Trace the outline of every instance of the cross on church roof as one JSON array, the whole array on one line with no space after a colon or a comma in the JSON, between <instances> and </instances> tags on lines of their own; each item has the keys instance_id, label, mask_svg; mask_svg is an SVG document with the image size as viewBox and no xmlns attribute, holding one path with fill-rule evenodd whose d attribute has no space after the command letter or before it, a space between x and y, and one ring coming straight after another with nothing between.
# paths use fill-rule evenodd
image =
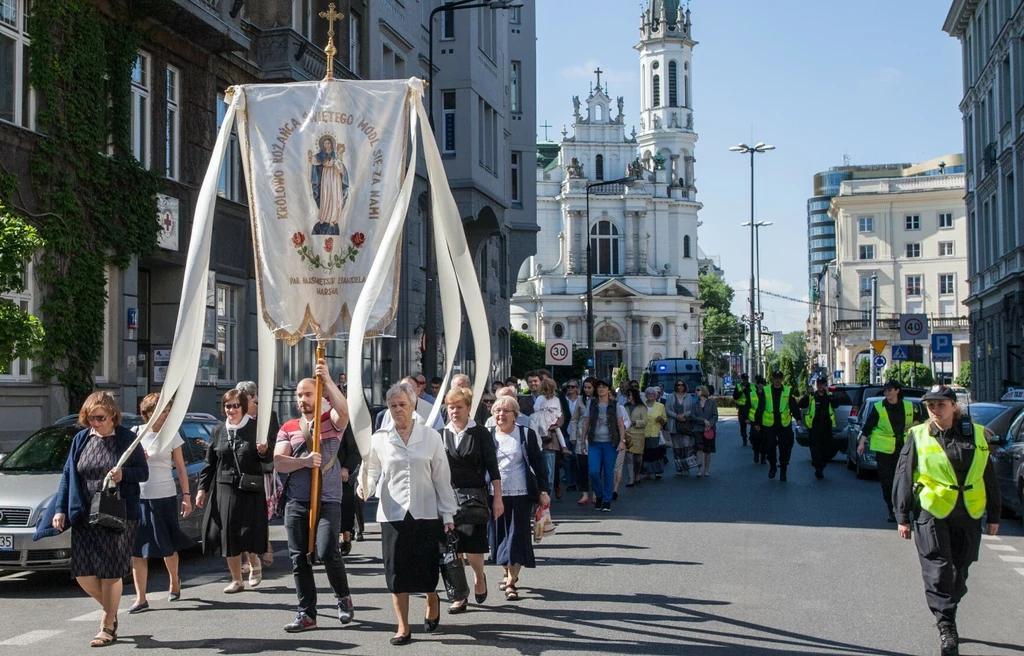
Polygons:
<instances>
[{"instance_id":1,"label":"cross on church roof","mask_svg":"<svg viewBox=\"0 0 1024 656\"><path fill-rule=\"evenodd\" d=\"M601 81L600 83L600 78L601 74L605 71L603 71L598 67L594 72L597 76L597 86L600 87Z\"/></svg>"},{"instance_id":2,"label":"cross on church roof","mask_svg":"<svg viewBox=\"0 0 1024 656\"><path fill-rule=\"evenodd\" d=\"M545 132L545 135L544 140L547 141L548 139L548 129L552 127L554 127L545 122L546 123L541 125L538 127L544 128Z\"/></svg>"}]
</instances>

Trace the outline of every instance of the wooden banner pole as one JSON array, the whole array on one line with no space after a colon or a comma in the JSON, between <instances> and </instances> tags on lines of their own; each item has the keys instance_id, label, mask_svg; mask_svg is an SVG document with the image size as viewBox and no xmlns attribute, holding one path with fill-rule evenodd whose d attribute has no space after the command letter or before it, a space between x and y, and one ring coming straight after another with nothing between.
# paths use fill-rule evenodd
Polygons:
<instances>
[{"instance_id":1,"label":"wooden banner pole","mask_svg":"<svg viewBox=\"0 0 1024 656\"><path fill-rule=\"evenodd\" d=\"M316 559L316 547L317 529L319 518L321 469L317 467L311 471L310 505L309 510L309 536L307 557L310 564L314 563ZM321 432L321 419L323 404L323 381L318 374L315 378L316 384L315 391L314 412L315 416L312 437L312 453L319 453L321 448L320 440ZM318 341L314 369L325 356L324 341Z\"/></svg>"}]
</instances>

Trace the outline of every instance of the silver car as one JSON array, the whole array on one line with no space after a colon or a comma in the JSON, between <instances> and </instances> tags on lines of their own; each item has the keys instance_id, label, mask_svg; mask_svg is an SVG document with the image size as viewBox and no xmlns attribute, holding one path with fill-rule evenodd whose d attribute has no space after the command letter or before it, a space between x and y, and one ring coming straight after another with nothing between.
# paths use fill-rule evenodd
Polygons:
<instances>
[{"instance_id":1,"label":"silver car","mask_svg":"<svg viewBox=\"0 0 1024 656\"><path fill-rule=\"evenodd\" d=\"M857 446L864 424L873 405L877 402L885 400L884 396L873 396L865 399L859 407L856 418L852 417L844 429L847 441L846 456L847 468L855 472L858 479L867 478L870 472L877 471L877 463L874 452L867 447L862 455L857 453ZM922 413L921 402L916 398L905 398L913 403L915 414Z\"/></svg>"},{"instance_id":2,"label":"silver car","mask_svg":"<svg viewBox=\"0 0 1024 656\"><path fill-rule=\"evenodd\" d=\"M58 489L62 470L67 459L73 437L81 428L65 418L54 424L40 429L12 451L0 464L0 569L68 569L70 565L71 531L37 541L32 540L39 519ZM178 431L184 441L183 454L191 486L195 489L196 478L202 468L212 429L218 423L210 415L188 414ZM201 534L202 512L195 512L180 522L185 533L196 540ZM131 428L141 423L141 417L124 413L121 424Z\"/></svg>"}]
</instances>

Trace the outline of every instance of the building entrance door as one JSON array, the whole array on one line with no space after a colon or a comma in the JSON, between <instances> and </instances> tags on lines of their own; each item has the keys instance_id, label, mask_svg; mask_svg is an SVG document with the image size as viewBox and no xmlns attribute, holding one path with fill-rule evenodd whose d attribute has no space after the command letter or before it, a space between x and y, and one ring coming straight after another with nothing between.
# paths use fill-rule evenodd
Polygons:
<instances>
[{"instance_id":1,"label":"building entrance door","mask_svg":"<svg viewBox=\"0 0 1024 656\"><path fill-rule=\"evenodd\" d=\"M613 376L613 369L617 368L622 362L622 350L605 350L596 352L596 371L598 378L607 381L611 384Z\"/></svg>"}]
</instances>

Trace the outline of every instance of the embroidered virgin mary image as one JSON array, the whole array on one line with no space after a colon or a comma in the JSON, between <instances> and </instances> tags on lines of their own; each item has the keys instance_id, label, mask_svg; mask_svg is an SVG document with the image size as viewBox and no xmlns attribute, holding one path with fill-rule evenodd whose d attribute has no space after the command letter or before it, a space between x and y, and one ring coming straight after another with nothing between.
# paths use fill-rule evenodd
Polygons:
<instances>
[{"instance_id":1,"label":"embroidered virgin mary image","mask_svg":"<svg viewBox=\"0 0 1024 656\"><path fill-rule=\"evenodd\" d=\"M311 188L314 200L318 209L316 221L312 230L312 235L340 235L339 223L349 194L349 176L342 159L344 154L345 144L338 146L333 136L324 134L318 141L318 153L309 152L309 159L311 166Z\"/></svg>"}]
</instances>

